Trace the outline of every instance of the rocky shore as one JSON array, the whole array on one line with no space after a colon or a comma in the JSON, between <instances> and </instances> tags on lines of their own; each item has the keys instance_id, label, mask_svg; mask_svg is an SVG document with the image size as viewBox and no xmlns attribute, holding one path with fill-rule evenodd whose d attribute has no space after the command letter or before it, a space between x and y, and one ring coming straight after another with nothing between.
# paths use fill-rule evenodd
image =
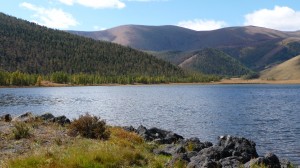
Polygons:
<instances>
[{"instance_id":1,"label":"rocky shore","mask_svg":"<svg viewBox=\"0 0 300 168\"><path fill-rule=\"evenodd\" d=\"M291 167L291 163L288 160L280 159L273 153L268 153L263 156L259 156L256 151L256 144L252 141L242 137L236 137L228 135L218 137L218 143L214 144L210 142L201 142L197 137L193 138L185 139L181 136L175 133L156 128L152 128L148 129L143 126L140 126L136 129L131 126L129 127L124 127L125 130L135 132L148 141L160 144L160 146L152 151L156 154L163 155L172 156L172 159L167 163L168 167L173 167L175 162L182 162L189 168L233 168L238 167L251 168L255 166L259 166L264 165L265 167L276 168L286 168Z\"/></svg>"},{"instance_id":2,"label":"rocky shore","mask_svg":"<svg viewBox=\"0 0 300 168\"><path fill-rule=\"evenodd\" d=\"M186 139L184 137L173 132L157 128L147 128L141 125L137 128L130 126L122 127L125 131L136 134L143 138L146 143L154 144L154 146L151 150L152 153L159 156L161 155L171 157L166 164L165 162L165 167L175 167L179 162L182 167L195 168L228 168L243 167L247 168L256 167L285 168L294 167L288 160L280 159L273 153L268 153L263 156L257 154L255 142L242 137L237 137L228 135L220 136L216 144L209 142L202 142L198 137ZM65 116L56 117L49 113L40 116L36 116L31 113L26 113L14 118L13 119L9 113L0 117L0 141L2 145L0 145L0 160L7 159L14 154L19 155L28 152L33 149L31 145L26 145L25 141L21 144L17 144L10 139L5 137L4 135L8 135L13 122L27 122L38 119L44 122L35 132L35 136L46 136L44 139L45 146L58 141L62 141L58 143L68 143L67 141L73 138L68 136L66 130L62 129L57 129L57 131L48 131L48 136L41 132L46 129L47 125L46 123L57 123L55 124L65 127L72 122ZM16 146L11 147L12 143Z\"/></svg>"}]
</instances>

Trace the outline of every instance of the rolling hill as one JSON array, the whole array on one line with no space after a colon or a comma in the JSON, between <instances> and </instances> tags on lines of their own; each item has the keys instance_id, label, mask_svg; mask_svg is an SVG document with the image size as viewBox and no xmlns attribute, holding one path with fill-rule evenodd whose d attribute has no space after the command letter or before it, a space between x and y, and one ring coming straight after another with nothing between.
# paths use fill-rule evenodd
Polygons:
<instances>
[{"instance_id":1,"label":"rolling hill","mask_svg":"<svg viewBox=\"0 0 300 168\"><path fill-rule=\"evenodd\" d=\"M102 31L91 32L69 31L71 33L95 39L108 41L137 49L146 51L175 53L174 57L178 57L178 52L191 52L207 48L213 48L221 50L232 57L240 61L244 65L253 70L258 71L262 70L268 67L285 61L299 54L300 54L300 36L299 32L285 32L259 27L252 26L223 28L218 30L208 31L196 31L174 26L153 26L131 25L125 25ZM174 61L172 56L169 56L170 62Z\"/></svg>"},{"instance_id":2,"label":"rolling hill","mask_svg":"<svg viewBox=\"0 0 300 168\"><path fill-rule=\"evenodd\" d=\"M296 80L300 79L300 56L297 56L293 58L280 64L268 69L261 72L261 76L260 77L261 79L282 80Z\"/></svg>"},{"instance_id":3,"label":"rolling hill","mask_svg":"<svg viewBox=\"0 0 300 168\"><path fill-rule=\"evenodd\" d=\"M204 73L206 74L210 74L226 76L239 76L251 73L251 70L247 68L243 65L237 60L231 57L227 54L223 52L216 49L204 49L199 51L193 52L188 54L189 58L188 58L181 63L180 62L179 67L195 71L199 71Z\"/></svg>"},{"instance_id":4,"label":"rolling hill","mask_svg":"<svg viewBox=\"0 0 300 168\"><path fill-rule=\"evenodd\" d=\"M184 69L195 71L202 72L206 74L212 74L226 76L239 76L251 73L252 71L239 62L239 61L225 53L220 50L211 48L206 48L201 50L189 52L170 51L166 52L150 52L157 57L170 62Z\"/></svg>"},{"instance_id":5,"label":"rolling hill","mask_svg":"<svg viewBox=\"0 0 300 168\"><path fill-rule=\"evenodd\" d=\"M70 34L66 32L51 29L44 27L0 13L0 69L11 72L18 70L32 74L47 74L60 71L72 74L78 73L97 74L106 76L131 75L160 76L177 76L183 75L183 71L179 68L162 60L156 58L146 53L116 44L98 41Z\"/></svg>"}]
</instances>

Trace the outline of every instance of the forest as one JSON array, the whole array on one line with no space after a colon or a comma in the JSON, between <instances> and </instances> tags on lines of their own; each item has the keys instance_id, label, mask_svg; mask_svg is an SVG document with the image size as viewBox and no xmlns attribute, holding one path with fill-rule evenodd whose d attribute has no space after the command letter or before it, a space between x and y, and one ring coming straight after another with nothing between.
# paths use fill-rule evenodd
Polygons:
<instances>
[{"instance_id":1,"label":"forest","mask_svg":"<svg viewBox=\"0 0 300 168\"><path fill-rule=\"evenodd\" d=\"M74 85L89 85L112 84L151 84L174 83L183 83L204 82L219 81L220 77L219 76L199 74L200 73L189 73L189 75L183 76L147 76L143 75L135 76L130 75L116 76L105 76L97 74L86 74L82 73L74 74L69 74L65 72L56 72L46 75L23 73L19 71L12 72L0 71L0 86L42 86L42 81L50 81L56 83Z\"/></svg>"}]
</instances>

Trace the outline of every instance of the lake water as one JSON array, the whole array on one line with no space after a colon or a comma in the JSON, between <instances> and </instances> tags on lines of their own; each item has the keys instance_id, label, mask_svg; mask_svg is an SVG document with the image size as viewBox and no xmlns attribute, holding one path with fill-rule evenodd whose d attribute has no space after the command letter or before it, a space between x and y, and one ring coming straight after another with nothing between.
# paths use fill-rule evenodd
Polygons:
<instances>
[{"instance_id":1,"label":"lake water","mask_svg":"<svg viewBox=\"0 0 300 168\"><path fill-rule=\"evenodd\" d=\"M15 116L27 112L32 112L36 114L42 114L49 111L55 115L65 115L71 119L87 112L100 116L110 124L123 126L128 125L132 125L136 127L142 124L148 127L157 127L173 131L186 137L199 137L201 141L210 141L215 143L218 136L228 134L238 136L243 136L256 142L258 153L262 155L269 151L274 153L281 157L289 159L295 163L300 165L300 85L153 85L149 86L117 86L42 88L0 88L0 115L9 113Z\"/></svg>"}]
</instances>

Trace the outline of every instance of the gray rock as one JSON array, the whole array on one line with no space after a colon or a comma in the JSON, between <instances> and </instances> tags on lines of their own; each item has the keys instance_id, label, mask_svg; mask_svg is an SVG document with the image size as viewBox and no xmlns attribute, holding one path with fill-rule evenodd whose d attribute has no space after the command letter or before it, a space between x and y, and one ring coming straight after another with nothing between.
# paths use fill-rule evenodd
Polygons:
<instances>
[{"instance_id":1,"label":"gray rock","mask_svg":"<svg viewBox=\"0 0 300 168\"><path fill-rule=\"evenodd\" d=\"M217 162L214 160L202 155L198 155L196 156L191 158L189 164L188 163L187 168L217 168L222 166Z\"/></svg>"},{"instance_id":2,"label":"gray rock","mask_svg":"<svg viewBox=\"0 0 300 168\"><path fill-rule=\"evenodd\" d=\"M215 160L217 161L223 158L229 157L232 155L226 150L223 149L225 148L218 146L211 146L213 147L205 148L198 153L198 155L200 155L206 158Z\"/></svg>"},{"instance_id":3,"label":"gray rock","mask_svg":"<svg viewBox=\"0 0 300 168\"><path fill-rule=\"evenodd\" d=\"M263 157L257 157L259 158L252 159L246 163L244 165L245 168L251 168L255 165L260 165L265 162Z\"/></svg>"},{"instance_id":4,"label":"gray rock","mask_svg":"<svg viewBox=\"0 0 300 168\"><path fill-rule=\"evenodd\" d=\"M293 165L289 160L285 159L281 159L280 162L281 168L289 168L293 167Z\"/></svg>"},{"instance_id":5,"label":"gray rock","mask_svg":"<svg viewBox=\"0 0 300 168\"><path fill-rule=\"evenodd\" d=\"M242 166L240 165L244 165L239 161L241 159L237 158L239 157L234 156L225 158L219 160L219 164L223 167L221 168L238 168Z\"/></svg>"},{"instance_id":6,"label":"gray rock","mask_svg":"<svg viewBox=\"0 0 300 168\"><path fill-rule=\"evenodd\" d=\"M177 153L179 154L175 154L169 162L168 161L167 167L173 168L174 167L186 167L190 161L190 160L187 155L188 154L182 153Z\"/></svg>"},{"instance_id":7,"label":"gray rock","mask_svg":"<svg viewBox=\"0 0 300 168\"><path fill-rule=\"evenodd\" d=\"M185 140L184 139L184 144L185 148L189 151L194 151L198 152L205 148L207 148L212 146L214 145L210 142L202 142L204 143L200 142L201 141L197 138L190 138Z\"/></svg>"},{"instance_id":8,"label":"gray rock","mask_svg":"<svg viewBox=\"0 0 300 168\"><path fill-rule=\"evenodd\" d=\"M241 162L242 161L244 163L248 162L252 158L257 158L258 156L258 155L255 148L256 144L252 141L245 138L239 137L235 137L227 135L228 136L221 136L219 139L218 146L222 147L225 150L229 152L231 156L241 156L242 158Z\"/></svg>"},{"instance_id":9,"label":"gray rock","mask_svg":"<svg viewBox=\"0 0 300 168\"><path fill-rule=\"evenodd\" d=\"M12 121L12 118L10 114L6 114L0 117L0 121L3 121L8 122Z\"/></svg>"},{"instance_id":10,"label":"gray rock","mask_svg":"<svg viewBox=\"0 0 300 168\"><path fill-rule=\"evenodd\" d=\"M158 154L169 156L170 156L181 153L185 153L186 151L184 147L180 145L170 144L168 144L163 147L156 149L153 150L153 153Z\"/></svg>"},{"instance_id":11,"label":"gray rock","mask_svg":"<svg viewBox=\"0 0 300 168\"><path fill-rule=\"evenodd\" d=\"M180 142L178 141L183 140L183 137L177 134L170 131L168 131L160 129L153 127L155 128L148 129L142 125L137 128L136 133L137 133L147 141L153 141L160 144L170 144Z\"/></svg>"},{"instance_id":12,"label":"gray rock","mask_svg":"<svg viewBox=\"0 0 300 168\"><path fill-rule=\"evenodd\" d=\"M275 154L271 153L267 153L264 157L266 162L266 166L267 165L273 168L279 168L281 167L280 162L278 158Z\"/></svg>"},{"instance_id":13,"label":"gray rock","mask_svg":"<svg viewBox=\"0 0 300 168\"><path fill-rule=\"evenodd\" d=\"M125 126L121 128L123 128L123 129L129 132L136 132L136 129L132 126Z\"/></svg>"},{"instance_id":14,"label":"gray rock","mask_svg":"<svg viewBox=\"0 0 300 168\"><path fill-rule=\"evenodd\" d=\"M27 122L31 121L35 119L35 117L31 112L27 112L27 113L21 115L17 117L12 119L12 121L23 122Z\"/></svg>"},{"instance_id":15,"label":"gray rock","mask_svg":"<svg viewBox=\"0 0 300 168\"><path fill-rule=\"evenodd\" d=\"M198 155L198 153L194 151L190 151L192 152L186 152L187 157L190 159L193 157Z\"/></svg>"},{"instance_id":16,"label":"gray rock","mask_svg":"<svg viewBox=\"0 0 300 168\"><path fill-rule=\"evenodd\" d=\"M253 159L252 159L248 162L245 164L245 168L250 168L254 166L255 165L263 165L267 167L276 168L281 168L281 166L278 158L275 154L271 153L267 153L264 157L260 157Z\"/></svg>"},{"instance_id":17,"label":"gray rock","mask_svg":"<svg viewBox=\"0 0 300 168\"><path fill-rule=\"evenodd\" d=\"M64 115L62 116L55 117L52 119L49 120L56 123L57 123L61 125L70 124L71 123L69 119L65 116Z\"/></svg>"},{"instance_id":18,"label":"gray rock","mask_svg":"<svg viewBox=\"0 0 300 168\"><path fill-rule=\"evenodd\" d=\"M43 120L50 120L56 117L52 114L50 113L46 113L40 116L39 117Z\"/></svg>"}]
</instances>

